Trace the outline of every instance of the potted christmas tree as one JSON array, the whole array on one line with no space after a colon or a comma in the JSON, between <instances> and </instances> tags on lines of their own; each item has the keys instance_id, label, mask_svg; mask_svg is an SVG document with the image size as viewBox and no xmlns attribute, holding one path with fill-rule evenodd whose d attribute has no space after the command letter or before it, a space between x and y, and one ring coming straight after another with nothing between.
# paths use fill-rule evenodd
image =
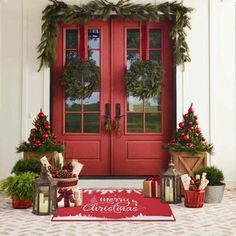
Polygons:
<instances>
[{"instance_id":1,"label":"potted christmas tree","mask_svg":"<svg viewBox=\"0 0 236 236\"><path fill-rule=\"evenodd\" d=\"M35 126L30 131L28 142L24 141L25 142L21 143L17 149L17 153L24 152L24 158L34 157L38 157L47 156L49 160L55 155L54 152L63 152L64 148L63 147L60 143L56 141L57 136L53 134L51 126L48 120L47 121L47 116L40 109L40 112L34 120L33 125Z\"/></svg>"},{"instance_id":2,"label":"potted christmas tree","mask_svg":"<svg viewBox=\"0 0 236 236\"><path fill-rule=\"evenodd\" d=\"M190 107L187 113L183 115L183 121L178 124L178 128L175 133L174 138L172 138L171 142L166 145L164 145L164 149L170 153L176 168L182 175L186 173L193 177L194 171L198 170L202 166L207 166L207 153L211 154L213 149L213 145L207 143L205 138L203 135L199 126L198 117L194 114L193 103Z\"/></svg>"}]
</instances>

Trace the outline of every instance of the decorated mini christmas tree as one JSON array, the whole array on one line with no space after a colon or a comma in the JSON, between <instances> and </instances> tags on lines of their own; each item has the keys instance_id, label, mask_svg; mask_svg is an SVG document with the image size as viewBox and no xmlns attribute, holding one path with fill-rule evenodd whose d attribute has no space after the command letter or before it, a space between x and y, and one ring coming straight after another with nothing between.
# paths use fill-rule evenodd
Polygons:
<instances>
[{"instance_id":1,"label":"decorated mini christmas tree","mask_svg":"<svg viewBox=\"0 0 236 236\"><path fill-rule=\"evenodd\" d=\"M34 120L33 125L35 126L30 131L28 142L24 141L26 142L21 143L17 150L18 153L23 152L34 152L40 154L44 154L48 152L52 152L56 151L60 153L61 152L62 152L64 148L63 147L60 143L56 141L57 136L53 134L51 126L48 120L47 121L47 116L40 109L40 112Z\"/></svg>"},{"instance_id":2,"label":"decorated mini christmas tree","mask_svg":"<svg viewBox=\"0 0 236 236\"><path fill-rule=\"evenodd\" d=\"M207 143L205 138L203 135L199 126L198 118L194 113L193 105L192 103L189 109L188 108L188 113L184 114L183 117L183 121L178 124L179 128L176 131L174 138L172 138L170 143L164 146L164 149L170 152L189 152L194 153L205 152L212 153L213 147L213 145Z\"/></svg>"}]
</instances>

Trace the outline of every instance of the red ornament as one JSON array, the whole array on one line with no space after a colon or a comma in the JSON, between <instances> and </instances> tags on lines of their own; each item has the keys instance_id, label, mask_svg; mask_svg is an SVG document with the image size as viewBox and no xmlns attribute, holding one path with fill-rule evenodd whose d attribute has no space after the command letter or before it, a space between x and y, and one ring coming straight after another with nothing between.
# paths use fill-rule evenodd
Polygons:
<instances>
[{"instance_id":1,"label":"red ornament","mask_svg":"<svg viewBox=\"0 0 236 236\"><path fill-rule=\"evenodd\" d=\"M39 126L39 122L37 121L35 121L35 126L38 127Z\"/></svg>"},{"instance_id":2,"label":"red ornament","mask_svg":"<svg viewBox=\"0 0 236 236\"><path fill-rule=\"evenodd\" d=\"M38 115L39 118L41 119L45 117L44 113L42 112L41 111Z\"/></svg>"},{"instance_id":3,"label":"red ornament","mask_svg":"<svg viewBox=\"0 0 236 236\"><path fill-rule=\"evenodd\" d=\"M43 135L42 133L42 138L45 139L46 139L50 136L48 134L44 133Z\"/></svg>"},{"instance_id":4,"label":"red ornament","mask_svg":"<svg viewBox=\"0 0 236 236\"><path fill-rule=\"evenodd\" d=\"M29 137L28 140L30 142L34 141L33 140L33 138Z\"/></svg>"},{"instance_id":5,"label":"red ornament","mask_svg":"<svg viewBox=\"0 0 236 236\"><path fill-rule=\"evenodd\" d=\"M187 119L185 118L188 118L188 114L184 114L183 117L183 118Z\"/></svg>"},{"instance_id":6,"label":"red ornament","mask_svg":"<svg viewBox=\"0 0 236 236\"><path fill-rule=\"evenodd\" d=\"M198 127L196 130L197 133L200 133L201 131L202 130Z\"/></svg>"},{"instance_id":7,"label":"red ornament","mask_svg":"<svg viewBox=\"0 0 236 236\"><path fill-rule=\"evenodd\" d=\"M202 141L205 141L206 140L203 136L202 139Z\"/></svg>"},{"instance_id":8,"label":"red ornament","mask_svg":"<svg viewBox=\"0 0 236 236\"><path fill-rule=\"evenodd\" d=\"M51 128L51 126L49 125L45 125L45 130L50 130Z\"/></svg>"},{"instance_id":9,"label":"red ornament","mask_svg":"<svg viewBox=\"0 0 236 236\"><path fill-rule=\"evenodd\" d=\"M181 133L182 138L185 134L183 133Z\"/></svg>"},{"instance_id":10,"label":"red ornament","mask_svg":"<svg viewBox=\"0 0 236 236\"><path fill-rule=\"evenodd\" d=\"M195 121L194 124L197 125L200 123L197 121Z\"/></svg>"},{"instance_id":11,"label":"red ornament","mask_svg":"<svg viewBox=\"0 0 236 236\"><path fill-rule=\"evenodd\" d=\"M55 139L58 137L55 135L53 135L52 138Z\"/></svg>"},{"instance_id":12,"label":"red ornament","mask_svg":"<svg viewBox=\"0 0 236 236\"><path fill-rule=\"evenodd\" d=\"M184 122L180 122L182 123L179 123L179 127L182 128L184 127Z\"/></svg>"},{"instance_id":13,"label":"red ornament","mask_svg":"<svg viewBox=\"0 0 236 236\"><path fill-rule=\"evenodd\" d=\"M184 135L183 138L185 141L189 140L189 136L188 135Z\"/></svg>"},{"instance_id":14,"label":"red ornament","mask_svg":"<svg viewBox=\"0 0 236 236\"><path fill-rule=\"evenodd\" d=\"M190 185L194 185L194 180L192 178L190 181Z\"/></svg>"},{"instance_id":15,"label":"red ornament","mask_svg":"<svg viewBox=\"0 0 236 236\"><path fill-rule=\"evenodd\" d=\"M192 124L191 120L190 122L187 123L191 126Z\"/></svg>"},{"instance_id":16,"label":"red ornament","mask_svg":"<svg viewBox=\"0 0 236 236\"><path fill-rule=\"evenodd\" d=\"M77 177L77 175L75 174L73 174L73 177Z\"/></svg>"},{"instance_id":17,"label":"red ornament","mask_svg":"<svg viewBox=\"0 0 236 236\"><path fill-rule=\"evenodd\" d=\"M194 129L194 127L192 126L189 128L192 132Z\"/></svg>"},{"instance_id":18,"label":"red ornament","mask_svg":"<svg viewBox=\"0 0 236 236\"><path fill-rule=\"evenodd\" d=\"M194 110L192 106L188 109L188 113L191 113L189 114L194 113Z\"/></svg>"},{"instance_id":19,"label":"red ornament","mask_svg":"<svg viewBox=\"0 0 236 236\"><path fill-rule=\"evenodd\" d=\"M175 139L171 139L171 142L169 143L173 143L171 144L175 143Z\"/></svg>"},{"instance_id":20,"label":"red ornament","mask_svg":"<svg viewBox=\"0 0 236 236\"><path fill-rule=\"evenodd\" d=\"M195 115L194 117L196 121L198 118L199 117Z\"/></svg>"},{"instance_id":21,"label":"red ornament","mask_svg":"<svg viewBox=\"0 0 236 236\"><path fill-rule=\"evenodd\" d=\"M35 127L34 129L33 127L30 132L33 133L37 132L36 131Z\"/></svg>"},{"instance_id":22,"label":"red ornament","mask_svg":"<svg viewBox=\"0 0 236 236\"><path fill-rule=\"evenodd\" d=\"M37 145L41 144L42 143L38 140L36 140L35 143Z\"/></svg>"}]
</instances>

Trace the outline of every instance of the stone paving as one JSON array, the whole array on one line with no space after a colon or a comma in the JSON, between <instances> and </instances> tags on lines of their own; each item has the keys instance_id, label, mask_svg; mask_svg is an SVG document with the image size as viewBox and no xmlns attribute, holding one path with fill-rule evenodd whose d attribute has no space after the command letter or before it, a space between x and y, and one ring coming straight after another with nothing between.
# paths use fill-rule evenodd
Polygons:
<instances>
[{"instance_id":1,"label":"stone paving","mask_svg":"<svg viewBox=\"0 0 236 236\"><path fill-rule=\"evenodd\" d=\"M17 236L39 236L43 235L58 236L62 235L71 236L123 236L127 235L144 236L152 235L158 236L167 235L188 235L195 236L202 235L206 236L210 235L229 236L236 235L236 189L225 190L223 202L220 204L205 204L203 208L196 209L192 209L184 207L183 203L175 205L171 205L172 210L176 218L176 222L51 222L51 216L36 216L31 213L32 209L20 210L11 209L11 200L4 194L0 192L0 236L10 235Z\"/></svg>"}]
</instances>

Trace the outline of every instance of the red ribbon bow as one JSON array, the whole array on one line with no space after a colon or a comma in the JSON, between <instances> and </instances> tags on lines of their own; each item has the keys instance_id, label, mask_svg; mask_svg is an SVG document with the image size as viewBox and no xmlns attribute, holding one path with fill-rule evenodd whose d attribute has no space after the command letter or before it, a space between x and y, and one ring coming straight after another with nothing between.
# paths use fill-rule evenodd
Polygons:
<instances>
[{"instance_id":1,"label":"red ribbon bow","mask_svg":"<svg viewBox=\"0 0 236 236\"><path fill-rule=\"evenodd\" d=\"M159 176L152 176L152 177L147 180L150 181L151 181L151 196L153 197L157 197L156 194L157 189L156 188L156 181L158 185L160 184L160 180Z\"/></svg>"},{"instance_id":2,"label":"red ribbon bow","mask_svg":"<svg viewBox=\"0 0 236 236\"><path fill-rule=\"evenodd\" d=\"M68 203L72 202L70 203L75 203L75 199L73 197L73 192L71 188L70 190L64 189L59 189L58 192L60 194L58 198L57 196L57 202L60 202L64 197L64 207L68 207L71 205Z\"/></svg>"}]
</instances>

